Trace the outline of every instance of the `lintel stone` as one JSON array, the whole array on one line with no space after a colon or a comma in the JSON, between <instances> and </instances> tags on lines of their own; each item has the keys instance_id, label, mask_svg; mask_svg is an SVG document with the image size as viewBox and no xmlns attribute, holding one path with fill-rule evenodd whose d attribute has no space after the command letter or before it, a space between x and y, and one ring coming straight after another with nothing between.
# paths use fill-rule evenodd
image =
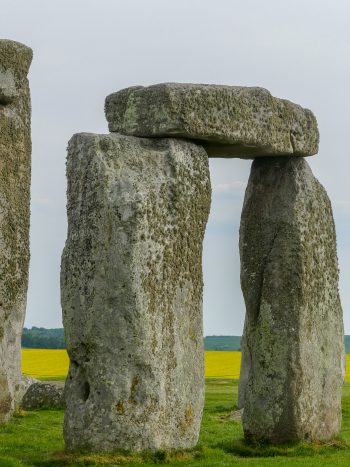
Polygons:
<instances>
[{"instance_id":1,"label":"lintel stone","mask_svg":"<svg viewBox=\"0 0 350 467\"><path fill-rule=\"evenodd\" d=\"M178 137L192 139L203 145L210 157L223 157L254 158L258 156L311 156L318 152L319 135L316 118L311 111L289 101L273 97L268 90L258 87L247 87L199 84L164 83L147 87L137 86L125 89L107 96L105 106L106 117L111 132L141 137Z\"/></svg>"}]
</instances>

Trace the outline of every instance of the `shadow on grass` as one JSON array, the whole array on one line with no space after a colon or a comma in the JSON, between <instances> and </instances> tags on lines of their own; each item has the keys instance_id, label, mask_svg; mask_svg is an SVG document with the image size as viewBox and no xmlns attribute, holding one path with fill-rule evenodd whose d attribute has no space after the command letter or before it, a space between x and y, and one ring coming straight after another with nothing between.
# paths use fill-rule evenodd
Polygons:
<instances>
[{"instance_id":1,"label":"shadow on grass","mask_svg":"<svg viewBox=\"0 0 350 467\"><path fill-rule=\"evenodd\" d=\"M311 443L301 443L299 442L276 445L265 443L257 443L251 442L241 439L230 442L225 441L217 444L215 447L229 454L242 457L293 457L308 457L318 455L330 454L337 451L349 449L349 445L343 440L339 438L327 442Z\"/></svg>"}]
</instances>

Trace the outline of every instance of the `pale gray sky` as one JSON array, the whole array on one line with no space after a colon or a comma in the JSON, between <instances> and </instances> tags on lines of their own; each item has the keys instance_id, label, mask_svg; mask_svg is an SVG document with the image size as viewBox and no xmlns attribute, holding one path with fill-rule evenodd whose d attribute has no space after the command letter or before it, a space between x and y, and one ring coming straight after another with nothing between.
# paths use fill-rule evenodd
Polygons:
<instances>
[{"instance_id":1,"label":"pale gray sky","mask_svg":"<svg viewBox=\"0 0 350 467\"><path fill-rule=\"evenodd\" d=\"M349 151L347 142L350 100L350 2L346 0L295 0L291 2L275 0L2 0L1 5L0 28L1 37L20 41L34 48L34 58L29 77L32 95L32 136L33 140L31 245L31 263L26 326L61 327L61 313L59 301L59 273L60 257L66 235L65 192L65 162L67 142L73 133L83 131L101 133L108 132L103 110L105 95L125 87L171 81L267 87L275 96L289 99L313 110L319 122L321 141L319 155L309 159L313 171L326 188L332 200L336 222L341 278L341 290L346 332L350 334L350 226ZM213 189L212 208L204 245L204 317L206 334L240 334L243 326L244 307L239 284L238 229L244 191L250 168L250 161L214 159L210 161Z\"/></svg>"}]
</instances>

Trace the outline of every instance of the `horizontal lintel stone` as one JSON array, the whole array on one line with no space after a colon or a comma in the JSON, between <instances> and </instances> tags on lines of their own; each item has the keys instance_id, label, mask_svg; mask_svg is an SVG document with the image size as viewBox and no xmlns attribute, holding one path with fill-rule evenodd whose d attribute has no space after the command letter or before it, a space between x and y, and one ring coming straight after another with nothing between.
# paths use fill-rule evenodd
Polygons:
<instances>
[{"instance_id":1,"label":"horizontal lintel stone","mask_svg":"<svg viewBox=\"0 0 350 467\"><path fill-rule=\"evenodd\" d=\"M106 117L111 132L140 137L179 137L194 140L203 145L210 157L225 157L254 158L260 156L310 156L318 153L319 135L316 118L311 111L289 101L273 97L269 91L264 88L198 84L164 83L146 87L136 86L125 89L107 96L105 106Z\"/></svg>"}]
</instances>

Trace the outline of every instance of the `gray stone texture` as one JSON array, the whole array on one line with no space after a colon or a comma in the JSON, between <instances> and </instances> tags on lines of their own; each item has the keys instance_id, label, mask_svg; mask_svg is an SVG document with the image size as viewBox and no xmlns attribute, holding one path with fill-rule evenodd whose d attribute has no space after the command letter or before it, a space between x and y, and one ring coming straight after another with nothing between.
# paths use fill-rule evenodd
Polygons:
<instances>
[{"instance_id":1,"label":"gray stone texture","mask_svg":"<svg viewBox=\"0 0 350 467\"><path fill-rule=\"evenodd\" d=\"M40 409L44 408L55 409L61 409L65 408L64 389L64 383L60 382L52 382L36 381L28 387L22 399L21 403L21 407L26 410L31 409Z\"/></svg>"},{"instance_id":2,"label":"gray stone texture","mask_svg":"<svg viewBox=\"0 0 350 467\"><path fill-rule=\"evenodd\" d=\"M202 314L202 242L210 206L211 191L207 155L202 147L182 140L166 139L142 139L115 134L107 135L77 134L69 142L67 166L68 188L68 236L62 259L61 278L61 294L65 334L70 361L70 369L66 384L66 409L64 425L64 436L67 450L78 449L108 451L122 448L134 451L164 449L188 448L196 445L200 426L204 394L204 372Z\"/></svg>"},{"instance_id":3,"label":"gray stone texture","mask_svg":"<svg viewBox=\"0 0 350 467\"><path fill-rule=\"evenodd\" d=\"M29 235L31 156L30 122L31 112L30 96L27 75L32 58L32 51L27 47L14 41L0 40L0 206L0 370L0 423L8 420L16 406L17 392L21 392L21 335L25 313L28 276L29 254Z\"/></svg>"},{"instance_id":4,"label":"gray stone texture","mask_svg":"<svg viewBox=\"0 0 350 467\"><path fill-rule=\"evenodd\" d=\"M275 98L266 89L255 87L247 87L195 84L164 83L146 87L137 86L125 89L107 96L105 105L105 109L110 131L142 137L180 137L198 140L205 148L209 156L251 158L262 156L286 155L305 156L316 154L318 150L319 135L316 120L312 112L287 100Z\"/></svg>"},{"instance_id":5,"label":"gray stone texture","mask_svg":"<svg viewBox=\"0 0 350 467\"><path fill-rule=\"evenodd\" d=\"M241 338L241 361L239 381L238 394L237 407L240 411L244 406L244 398L245 390L248 380L250 368L251 367L250 354L247 347L246 334L246 322L245 322L243 334Z\"/></svg>"},{"instance_id":6,"label":"gray stone texture","mask_svg":"<svg viewBox=\"0 0 350 467\"><path fill-rule=\"evenodd\" d=\"M22 374L22 376L19 383L17 387L16 400L16 406L20 407L24 396L31 386L36 383L39 383L40 381L27 375Z\"/></svg>"},{"instance_id":7,"label":"gray stone texture","mask_svg":"<svg viewBox=\"0 0 350 467\"><path fill-rule=\"evenodd\" d=\"M335 231L330 201L323 187L314 177L306 161L301 158L265 158L254 160L245 196L240 229L241 282L246 305L246 318L245 331L246 349L250 354L248 359L249 373L244 395L243 425L246 438L258 441L264 440L275 443L297 440L326 440L338 434L341 421L341 400L344 354L342 311L338 291L338 270Z\"/></svg>"}]
</instances>

